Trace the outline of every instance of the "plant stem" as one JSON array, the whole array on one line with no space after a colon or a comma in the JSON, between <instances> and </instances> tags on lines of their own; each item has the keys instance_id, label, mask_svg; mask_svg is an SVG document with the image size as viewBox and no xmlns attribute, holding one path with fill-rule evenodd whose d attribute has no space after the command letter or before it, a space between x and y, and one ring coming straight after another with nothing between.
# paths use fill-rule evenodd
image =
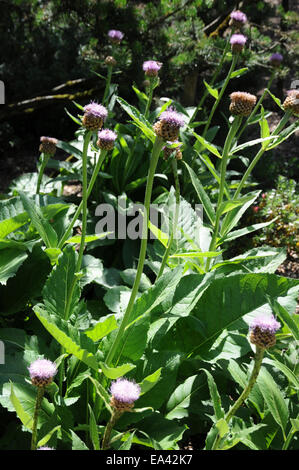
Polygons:
<instances>
[{"instance_id":1,"label":"plant stem","mask_svg":"<svg viewBox=\"0 0 299 470\"><path fill-rule=\"evenodd\" d=\"M150 79L150 86L148 100L146 106L145 113L144 111L144 116L147 120L150 109L150 107L152 102L154 86L154 80L152 79Z\"/></svg>"},{"instance_id":2,"label":"plant stem","mask_svg":"<svg viewBox=\"0 0 299 470\"><path fill-rule=\"evenodd\" d=\"M211 79L209 85L213 86L218 76L221 71L226 54L228 50L230 44L229 39L228 39L225 46L221 59ZM209 94L209 92L206 87L203 94L203 95L199 103L191 117L189 121L189 125L193 122L198 112L202 107L206 99Z\"/></svg>"},{"instance_id":3,"label":"plant stem","mask_svg":"<svg viewBox=\"0 0 299 470\"><path fill-rule=\"evenodd\" d=\"M37 395L35 405L34 415L33 420L32 435L31 446L31 450L36 450L37 440L37 428L38 416L42 400L44 393L44 387L37 387Z\"/></svg>"},{"instance_id":4,"label":"plant stem","mask_svg":"<svg viewBox=\"0 0 299 470\"><path fill-rule=\"evenodd\" d=\"M77 272L80 271L82 262L83 255L85 244L86 231L87 221L87 154L88 148L92 133L91 131L86 131L84 138L84 142L82 156L82 204L83 202L82 209L82 230L80 246L78 259L76 269Z\"/></svg>"},{"instance_id":5,"label":"plant stem","mask_svg":"<svg viewBox=\"0 0 299 470\"><path fill-rule=\"evenodd\" d=\"M105 89L103 99L103 104L105 104L108 97L109 89L110 87L112 74L113 66L109 65L111 66L108 66L108 71L107 76Z\"/></svg>"},{"instance_id":6,"label":"plant stem","mask_svg":"<svg viewBox=\"0 0 299 470\"><path fill-rule=\"evenodd\" d=\"M118 330L117 334L106 358L106 365L111 365L124 331L129 322L130 316L138 290L143 270L146 253L148 237L148 228L150 205L153 183L156 168L161 150L165 142L157 136L155 140L152 152L150 164L147 181L144 204L143 224L142 231L142 237L139 255L139 259L137 269L135 280L132 289L128 305Z\"/></svg>"},{"instance_id":7,"label":"plant stem","mask_svg":"<svg viewBox=\"0 0 299 470\"><path fill-rule=\"evenodd\" d=\"M261 367L265 349L258 346L256 346L256 351L254 361L254 365L248 384L245 388L240 396L235 403L224 417L225 421L228 423L238 409L244 402L248 397L257 379ZM217 450L217 449L222 438L218 435L211 450Z\"/></svg>"},{"instance_id":8,"label":"plant stem","mask_svg":"<svg viewBox=\"0 0 299 470\"><path fill-rule=\"evenodd\" d=\"M217 205L215 223L212 239L210 244L209 251L214 251L216 246L217 238L220 224L221 212L221 207L223 199L225 182L226 176L226 170L228 161L229 153L232 143L234 137L240 125L242 120L242 116L236 116L231 126L229 131L224 145L222 157L221 161L220 178L220 184ZM207 258L206 271L208 271L210 266L211 258Z\"/></svg>"},{"instance_id":9,"label":"plant stem","mask_svg":"<svg viewBox=\"0 0 299 470\"><path fill-rule=\"evenodd\" d=\"M171 162L174 177L175 185L175 189L176 203L175 210L174 221L170 238L162 260L159 272L157 276L156 280L160 278L162 275L166 265L171 249L174 237L176 233L179 215L180 201L180 188L177 169L177 160L174 158Z\"/></svg>"},{"instance_id":10,"label":"plant stem","mask_svg":"<svg viewBox=\"0 0 299 470\"><path fill-rule=\"evenodd\" d=\"M271 140L267 142L263 148L263 145L249 165L244 174L237 188L233 197L233 199L236 199L239 195L241 191L244 186L247 179L253 169L263 154L267 149L267 148L272 142ZM271 134L271 136L278 135L278 134L285 126L290 117L291 113L290 111L287 111L277 126Z\"/></svg>"},{"instance_id":11,"label":"plant stem","mask_svg":"<svg viewBox=\"0 0 299 470\"><path fill-rule=\"evenodd\" d=\"M254 108L251 113L246 120L243 126L240 130L237 136L237 139L238 141L246 128L248 124L253 118L254 117L263 101L266 94L266 89L270 89L270 88L275 77L275 70L273 70L270 78L263 93L258 102Z\"/></svg>"},{"instance_id":12,"label":"plant stem","mask_svg":"<svg viewBox=\"0 0 299 470\"><path fill-rule=\"evenodd\" d=\"M107 153L106 149L101 151L94 169L93 172L87 191L87 199L88 199L91 193L96 180L100 169L103 162ZM62 248L66 240L68 239L72 229L82 210L83 204L83 197L82 200L79 205L64 235L60 241L58 245L58 248Z\"/></svg>"},{"instance_id":13,"label":"plant stem","mask_svg":"<svg viewBox=\"0 0 299 470\"><path fill-rule=\"evenodd\" d=\"M40 160L41 158L41 165L39 170L38 179L37 183L36 194L39 194L43 175L50 156L50 154L47 154L41 153Z\"/></svg>"},{"instance_id":14,"label":"plant stem","mask_svg":"<svg viewBox=\"0 0 299 470\"><path fill-rule=\"evenodd\" d=\"M115 424L121 415L123 413L115 410L114 410L112 415L105 429L105 430L102 443L102 450L106 450L109 448L110 442L111 433Z\"/></svg>"},{"instance_id":15,"label":"plant stem","mask_svg":"<svg viewBox=\"0 0 299 470\"><path fill-rule=\"evenodd\" d=\"M234 54L232 60L230 68L226 78L219 94L217 99L215 101L211 111L207 122L203 131L202 136L204 138L208 130L214 114L218 106L227 86L229 82L231 75L233 72L237 62L239 54Z\"/></svg>"}]
</instances>

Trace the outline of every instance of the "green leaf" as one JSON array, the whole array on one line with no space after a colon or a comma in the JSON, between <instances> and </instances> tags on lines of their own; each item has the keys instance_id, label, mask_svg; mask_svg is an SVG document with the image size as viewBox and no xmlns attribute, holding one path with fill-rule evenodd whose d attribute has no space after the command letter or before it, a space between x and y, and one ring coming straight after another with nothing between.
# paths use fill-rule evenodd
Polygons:
<instances>
[{"instance_id":1,"label":"green leaf","mask_svg":"<svg viewBox=\"0 0 299 470\"><path fill-rule=\"evenodd\" d=\"M278 137L277 135L273 135L268 137L255 139L251 141L249 141L234 148L231 152L231 154L234 154L249 147L254 146L260 143L264 143L262 144L263 148L264 146L265 141L267 143L266 145L272 141L273 140L278 139Z\"/></svg>"},{"instance_id":2,"label":"green leaf","mask_svg":"<svg viewBox=\"0 0 299 470\"><path fill-rule=\"evenodd\" d=\"M70 430L71 435L72 439L72 450L89 450L87 446L85 444L77 435L74 431Z\"/></svg>"},{"instance_id":3,"label":"green leaf","mask_svg":"<svg viewBox=\"0 0 299 470\"><path fill-rule=\"evenodd\" d=\"M221 403L221 399L218 391L217 386L213 377L209 371L205 369L199 369L203 371L204 371L207 376L209 389L212 401L215 414L215 416L218 422L224 417L224 411L222 408Z\"/></svg>"},{"instance_id":4,"label":"green leaf","mask_svg":"<svg viewBox=\"0 0 299 470\"><path fill-rule=\"evenodd\" d=\"M108 335L111 331L115 330L118 326L117 322L114 315L109 316L102 319L102 317L99 322L98 322L91 328L85 331L84 333L95 342L99 341L99 340Z\"/></svg>"},{"instance_id":5,"label":"green leaf","mask_svg":"<svg viewBox=\"0 0 299 470\"><path fill-rule=\"evenodd\" d=\"M117 101L133 120L136 124L146 136L147 137L153 142L154 142L156 138L156 134L153 130L151 125L137 109L129 104L123 99L119 97L116 98Z\"/></svg>"},{"instance_id":6,"label":"green leaf","mask_svg":"<svg viewBox=\"0 0 299 470\"><path fill-rule=\"evenodd\" d=\"M230 75L230 79L234 78L235 77L239 77L244 74L249 70L248 67L244 67L246 68L243 68L236 70Z\"/></svg>"},{"instance_id":7,"label":"green leaf","mask_svg":"<svg viewBox=\"0 0 299 470\"><path fill-rule=\"evenodd\" d=\"M151 231L155 236L161 243L166 249L167 247L169 239L168 236L157 227L149 220L149 228Z\"/></svg>"},{"instance_id":8,"label":"green leaf","mask_svg":"<svg viewBox=\"0 0 299 470\"><path fill-rule=\"evenodd\" d=\"M275 95L271 93L269 89L267 87L265 90L271 97L274 101L280 108L283 112L284 110L284 109L281 103L281 100L279 98L275 97Z\"/></svg>"},{"instance_id":9,"label":"green leaf","mask_svg":"<svg viewBox=\"0 0 299 470\"><path fill-rule=\"evenodd\" d=\"M43 240L47 247L47 248L56 247L58 242L58 238L56 232L50 224L45 218L40 208L33 203L26 195L25 193L20 193L20 197L24 206L30 217L32 223L39 234Z\"/></svg>"},{"instance_id":10,"label":"green leaf","mask_svg":"<svg viewBox=\"0 0 299 470\"><path fill-rule=\"evenodd\" d=\"M214 252L198 252L200 251L194 252L190 251L189 253L179 253L172 255L170 255L170 258L210 258L217 257L221 255L222 251Z\"/></svg>"},{"instance_id":11,"label":"green leaf","mask_svg":"<svg viewBox=\"0 0 299 470\"><path fill-rule=\"evenodd\" d=\"M39 440L37 444L37 448L44 446L51 438L54 433L61 429L61 425L59 425L55 427L50 431L40 440Z\"/></svg>"},{"instance_id":12,"label":"green leaf","mask_svg":"<svg viewBox=\"0 0 299 470\"><path fill-rule=\"evenodd\" d=\"M233 231L227 234L223 237L218 240L217 245L217 246L221 245L224 241L227 242L243 236L258 230L267 226L268 226L274 222L275 222L276 218L264 223L262 223L254 224L238 230Z\"/></svg>"},{"instance_id":13,"label":"green leaf","mask_svg":"<svg viewBox=\"0 0 299 470\"><path fill-rule=\"evenodd\" d=\"M299 341L299 329L296 323L293 319L292 317L286 309L275 299L268 298L269 303L275 314L287 325L291 332L295 340Z\"/></svg>"},{"instance_id":14,"label":"green leaf","mask_svg":"<svg viewBox=\"0 0 299 470\"><path fill-rule=\"evenodd\" d=\"M130 450L134 440L134 436L136 431L133 431L133 432L129 434L129 436L123 443L119 448L118 450L121 451L126 450Z\"/></svg>"},{"instance_id":15,"label":"green leaf","mask_svg":"<svg viewBox=\"0 0 299 470\"><path fill-rule=\"evenodd\" d=\"M72 246L67 246L58 258L58 263L52 270L42 291L45 307L50 314L56 315L66 320L69 318L76 308L80 298L80 288L75 275L77 258L77 254Z\"/></svg>"},{"instance_id":16,"label":"green leaf","mask_svg":"<svg viewBox=\"0 0 299 470\"><path fill-rule=\"evenodd\" d=\"M144 432L154 441L159 444L161 450L179 450L178 442L182 439L183 435L186 430L186 427L179 424L174 420L165 419L162 414L158 412L154 412L149 416L142 420L138 425L138 431Z\"/></svg>"},{"instance_id":17,"label":"green leaf","mask_svg":"<svg viewBox=\"0 0 299 470\"><path fill-rule=\"evenodd\" d=\"M159 380L161 376L162 367L161 367L158 369L153 373L144 378L142 382L139 384L141 389L141 395L145 394L146 393L154 387Z\"/></svg>"},{"instance_id":18,"label":"green leaf","mask_svg":"<svg viewBox=\"0 0 299 470\"><path fill-rule=\"evenodd\" d=\"M259 121L259 123L261 131L261 138L266 138L270 136L270 131L268 123L264 116L264 109L262 106L261 118ZM263 150L264 149L268 146L267 145L266 141L263 141L262 146Z\"/></svg>"},{"instance_id":19,"label":"green leaf","mask_svg":"<svg viewBox=\"0 0 299 470\"><path fill-rule=\"evenodd\" d=\"M275 143L268 146L267 147L267 151L268 151L276 147L281 144L284 140L288 139L292 134L298 131L299 124L297 120L296 122L295 122L282 131L280 133L278 138L275 142Z\"/></svg>"},{"instance_id":20,"label":"green leaf","mask_svg":"<svg viewBox=\"0 0 299 470\"><path fill-rule=\"evenodd\" d=\"M168 419L180 419L189 416L189 413L192 413L192 400L196 401L199 399L201 391L206 388L206 382L202 374L197 374L187 378L184 382L177 387L171 395L166 405L167 414L164 416Z\"/></svg>"},{"instance_id":21,"label":"green leaf","mask_svg":"<svg viewBox=\"0 0 299 470\"><path fill-rule=\"evenodd\" d=\"M215 211L209 197L205 191L203 186L200 181L197 177L195 173L189 165L185 162L184 163L190 175L191 181L196 192L200 200L209 219L213 226L215 223Z\"/></svg>"},{"instance_id":22,"label":"green leaf","mask_svg":"<svg viewBox=\"0 0 299 470\"><path fill-rule=\"evenodd\" d=\"M94 385L97 393L104 402L107 409L112 415L113 411L110 405L110 400L111 398L107 391L97 380L90 376L86 377L89 378Z\"/></svg>"},{"instance_id":23,"label":"green leaf","mask_svg":"<svg viewBox=\"0 0 299 470\"><path fill-rule=\"evenodd\" d=\"M206 87L210 95L214 97L217 101L219 95L218 90L216 88L212 88L205 80L203 80L204 84Z\"/></svg>"},{"instance_id":24,"label":"green leaf","mask_svg":"<svg viewBox=\"0 0 299 470\"><path fill-rule=\"evenodd\" d=\"M89 423L89 432L91 440L92 441L94 450L100 450L100 445L99 434L95 417L92 409L90 405L88 403L89 415L90 416Z\"/></svg>"},{"instance_id":25,"label":"green leaf","mask_svg":"<svg viewBox=\"0 0 299 470\"><path fill-rule=\"evenodd\" d=\"M20 267L27 258L29 254L24 251L24 247L20 246L21 247L14 246L13 248L1 249L0 262L0 284L6 285L8 279L14 276Z\"/></svg>"},{"instance_id":26,"label":"green leaf","mask_svg":"<svg viewBox=\"0 0 299 470\"><path fill-rule=\"evenodd\" d=\"M19 197L15 197L0 202L0 238L4 238L10 233L23 226L30 221L29 216L24 210L23 205Z\"/></svg>"},{"instance_id":27,"label":"green leaf","mask_svg":"<svg viewBox=\"0 0 299 470\"><path fill-rule=\"evenodd\" d=\"M33 309L36 315L47 330L56 340L60 344L65 348L66 352L75 356L89 367L98 372L99 368L98 362L95 356L88 350L84 348L88 347L91 351L94 349L93 344L90 344L90 340L82 333L77 329L73 327L67 322L54 315L48 314L42 305L35 305Z\"/></svg>"},{"instance_id":28,"label":"green leaf","mask_svg":"<svg viewBox=\"0 0 299 470\"><path fill-rule=\"evenodd\" d=\"M98 235L90 235L86 236L85 241L85 243L87 243L104 238L114 232L105 232ZM76 235L78 236L74 236L65 241L65 243L69 243L78 244L81 242L81 235Z\"/></svg>"},{"instance_id":29,"label":"green leaf","mask_svg":"<svg viewBox=\"0 0 299 470\"><path fill-rule=\"evenodd\" d=\"M199 143L205 148L211 152L211 153L219 158L223 158L222 157L217 148L209 142L205 140L205 139L194 132L192 132L193 134L196 138Z\"/></svg>"},{"instance_id":30,"label":"green leaf","mask_svg":"<svg viewBox=\"0 0 299 470\"><path fill-rule=\"evenodd\" d=\"M276 422L281 427L283 434L285 434L287 423L288 425L289 413L287 404L278 386L268 371L263 367L262 367L259 374L257 379L257 383L261 392L262 393L268 408Z\"/></svg>"},{"instance_id":31,"label":"green leaf","mask_svg":"<svg viewBox=\"0 0 299 470\"><path fill-rule=\"evenodd\" d=\"M18 417L26 428L30 430L32 430L33 424L33 417L29 414L26 411L23 407L21 402L15 394L14 391L13 384L11 381L11 389L10 398L11 402L13 405L15 410Z\"/></svg>"},{"instance_id":32,"label":"green leaf","mask_svg":"<svg viewBox=\"0 0 299 470\"><path fill-rule=\"evenodd\" d=\"M219 435L221 438L225 436L229 431L229 427L227 423L224 418L220 418L215 424L216 428L218 429Z\"/></svg>"},{"instance_id":33,"label":"green leaf","mask_svg":"<svg viewBox=\"0 0 299 470\"><path fill-rule=\"evenodd\" d=\"M104 375L110 379L116 379L123 376L130 371L136 367L136 365L130 364L124 364L120 366L115 367L111 367L107 366L104 362L100 362L99 364L101 368Z\"/></svg>"}]
</instances>

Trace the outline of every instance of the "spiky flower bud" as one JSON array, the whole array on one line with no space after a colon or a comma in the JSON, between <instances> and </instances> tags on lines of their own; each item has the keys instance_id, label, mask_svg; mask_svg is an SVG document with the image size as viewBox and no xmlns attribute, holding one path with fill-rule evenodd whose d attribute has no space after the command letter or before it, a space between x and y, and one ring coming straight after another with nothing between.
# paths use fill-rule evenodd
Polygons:
<instances>
[{"instance_id":1,"label":"spiky flower bud","mask_svg":"<svg viewBox=\"0 0 299 470\"><path fill-rule=\"evenodd\" d=\"M152 60L148 60L150 61L145 61L143 64L143 69L145 73L146 76L151 77L155 77L159 74L158 73L162 66L162 63Z\"/></svg>"},{"instance_id":2,"label":"spiky flower bud","mask_svg":"<svg viewBox=\"0 0 299 470\"><path fill-rule=\"evenodd\" d=\"M169 108L169 109L165 111L159 116L159 120L155 123L154 128L156 134L164 140L172 142L178 140L179 130L184 124L184 120L181 114L176 112L173 108Z\"/></svg>"},{"instance_id":3,"label":"spiky flower bud","mask_svg":"<svg viewBox=\"0 0 299 470\"><path fill-rule=\"evenodd\" d=\"M140 397L140 393L141 391L140 386L133 381L128 380L123 378L119 378L111 384L110 391L112 395L110 404L117 412L122 413L126 411L130 411L134 406L135 401Z\"/></svg>"},{"instance_id":4,"label":"spiky flower bud","mask_svg":"<svg viewBox=\"0 0 299 470\"><path fill-rule=\"evenodd\" d=\"M181 160L183 157L182 153L180 149L182 143L177 142L174 143L178 143L178 146L174 148L170 148L166 146L163 147L163 156L164 160L168 160L168 159L173 152L174 152L175 157L177 160ZM169 142L169 144L172 144L174 142Z\"/></svg>"},{"instance_id":5,"label":"spiky flower bud","mask_svg":"<svg viewBox=\"0 0 299 470\"><path fill-rule=\"evenodd\" d=\"M111 43L114 44L120 44L124 36L124 35L121 31L117 30L109 30L108 33L108 37Z\"/></svg>"},{"instance_id":6,"label":"spiky flower bud","mask_svg":"<svg viewBox=\"0 0 299 470\"><path fill-rule=\"evenodd\" d=\"M244 35L240 34L233 34L230 39L231 48L233 53L239 53L242 51L247 40L247 39Z\"/></svg>"},{"instance_id":7,"label":"spiky flower bud","mask_svg":"<svg viewBox=\"0 0 299 470\"><path fill-rule=\"evenodd\" d=\"M117 134L111 130L107 129L104 129L98 132L98 139L97 144L100 149L107 150L112 150L114 146L114 143L117 137Z\"/></svg>"},{"instance_id":8,"label":"spiky flower bud","mask_svg":"<svg viewBox=\"0 0 299 470\"><path fill-rule=\"evenodd\" d=\"M281 326L279 322L277 322L273 315L271 316L265 315L263 314L256 317L250 326L250 342L261 348L266 349L270 348L276 344L276 338L275 333Z\"/></svg>"},{"instance_id":9,"label":"spiky flower bud","mask_svg":"<svg viewBox=\"0 0 299 470\"><path fill-rule=\"evenodd\" d=\"M231 103L229 109L231 113L231 114L235 115L244 116L249 116L251 113L256 103L256 96L246 92L238 92L240 91L231 93L230 97L231 99Z\"/></svg>"},{"instance_id":10,"label":"spiky flower bud","mask_svg":"<svg viewBox=\"0 0 299 470\"><path fill-rule=\"evenodd\" d=\"M91 103L85 106L84 109L84 115L82 121L82 125L87 129L92 131L101 129L106 118L107 118L108 112L106 108L100 104L99 104L95 102L91 102Z\"/></svg>"},{"instance_id":11,"label":"spiky flower bud","mask_svg":"<svg viewBox=\"0 0 299 470\"><path fill-rule=\"evenodd\" d=\"M247 22L247 18L246 14L239 10L235 10L237 11L233 11L230 16L230 25L235 28L239 29Z\"/></svg>"},{"instance_id":12,"label":"spiky flower bud","mask_svg":"<svg viewBox=\"0 0 299 470\"><path fill-rule=\"evenodd\" d=\"M288 95L283 104L283 107L285 111L287 110L291 110L294 115L299 115L299 90L293 89L295 90L290 90L286 93L288 93Z\"/></svg>"},{"instance_id":13,"label":"spiky flower bud","mask_svg":"<svg viewBox=\"0 0 299 470\"><path fill-rule=\"evenodd\" d=\"M46 359L37 359L30 365L28 369L29 371L32 384L38 387L44 387L52 383L53 379L57 372L57 368L56 364Z\"/></svg>"},{"instance_id":14,"label":"spiky flower bud","mask_svg":"<svg viewBox=\"0 0 299 470\"><path fill-rule=\"evenodd\" d=\"M280 66L282 61L283 61L283 56L279 53L273 53L270 58L270 62L272 66L277 67L279 67Z\"/></svg>"},{"instance_id":15,"label":"spiky flower bud","mask_svg":"<svg viewBox=\"0 0 299 470\"><path fill-rule=\"evenodd\" d=\"M56 146L58 142L59 141L55 138L48 137L44 136L43 135L40 139L40 145L39 150L42 154L43 153L50 155L54 155L56 151Z\"/></svg>"},{"instance_id":16,"label":"spiky flower bud","mask_svg":"<svg viewBox=\"0 0 299 470\"><path fill-rule=\"evenodd\" d=\"M107 56L105 59L105 64L109 66L114 67L117 63L116 59L112 56Z\"/></svg>"}]
</instances>

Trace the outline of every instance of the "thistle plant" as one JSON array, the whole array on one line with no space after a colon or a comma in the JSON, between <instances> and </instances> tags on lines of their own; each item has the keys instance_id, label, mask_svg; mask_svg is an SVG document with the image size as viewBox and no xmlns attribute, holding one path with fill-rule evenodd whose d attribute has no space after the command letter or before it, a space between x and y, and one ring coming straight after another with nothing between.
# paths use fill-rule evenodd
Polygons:
<instances>
[{"instance_id":1,"label":"thistle plant","mask_svg":"<svg viewBox=\"0 0 299 470\"><path fill-rule=\"evenodd\" d=\"M53 379L57 372L57 368L55 364L49 360L45 359L38 359L30 364L29 370L30 376L32 383L37 389L37 394L33 419L32 434L31 446L31 450L36 450L37 440L37 429L38 417L44 393L46 387L52 383Z\"/></svg>"},{"instance_id":2,"label":"thistle plant","mask_svg":"<svg viewBox=\"0 0 299 470\"><path fill-rule=\"evenodd\" d=\"M124 37L124 33L118 30L109 30L108 33L108 38L112 46L112 55L106 57L105 59L105 63L107 66L107 75L105 88L103 98L103 103L106 104L109 96L109 90L110 88L113 69L116 66L117 62L114 56L115 54L115 50L116 46L120 45L120 44Z\"/></svg>"}]
</instances>

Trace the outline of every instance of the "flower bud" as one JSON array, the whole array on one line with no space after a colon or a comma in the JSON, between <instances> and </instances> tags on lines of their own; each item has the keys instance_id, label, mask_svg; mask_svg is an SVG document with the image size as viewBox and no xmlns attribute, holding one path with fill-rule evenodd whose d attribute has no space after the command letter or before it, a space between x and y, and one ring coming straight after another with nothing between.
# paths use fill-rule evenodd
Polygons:
<instances>
[{"instance_id":1,"label":"flower bud","mask_svg":"<svg viewBox=\"0 0 299 470\"><path fill-rule=\"evenodd\" d=\"M155 123L154 128L156 135L157 135L166 141L174 142L174 141L178 140L179 132L180 127L184 126L184 120L181 114L177 113L173 108L169 108L169 109L165 111L160 115L159 120Z\"/></svg>"},{"instance_id":2,"label":"flower bud","mask_svg":"<svg viewBox=\"0 0 299 470\"><path fill-rule=\"evenodd\" d=\"M107 129L104 129L98 132L98 139L97 144L100 149L107 150L112 150L114 146L114 143L117 137L117 134L111 130Z\"/></svg>"},{"instance_id":3,"label":"flower bud","mask_svg":"<svg viewBox=\"0 0 299 470\"><path fill-rule=\"evenodd\" d=\"M230 97L231 99L231 103L229 109L231 113L231 114L235 115L244 116L249 116L251 113L256 103L256 96L246 92L238 92L240 91L231 93Z\"/></svg>"},{"instance_id":4,"label":"flower bud","mask_svg":"<svg viewBox=\"0 0 299 470\"><path fill-rule=\"evenodd\" d=\"M270 62L272 66L277 67L279 67L280 66L283 59L283 56L281 54L277 53L273 53L270 58Z\"/></svg>"},{"instance_id":5,"label":"flower bud","mask_svg":"<svg viewBox=\"0 0 299 470\"><path fill-rule=\"evenodd\" d=\"M255 318L250 327L250 342L261 348L268 349L276 344L276 338L275 333L281 326L279 322L277 322L273 315L271 316L264 315L262 314Z\"/></svg>"},{"instance_id":6,"label":"flower bud","mask_svg":"<svg viewBox=\"0 0 299 470\"><path fill-rule=\"evenodd\" d=\"M247 40L247 39L244 35L240 34L233 34L230 39L231 48L233 53L239 53L242 51Z\"/></svg>"},{"instance_id":7,"label":"flower bud","mask_svg":"<svg viewBox=\"0 0 299 470\"><path fill-rule=\"evenodd\" d=\"M58 142L59 141L55 138L48 137L42 136L40 139L41 144L40 145L39 150L42 154L43 153L50 155L54 155L56 151L56 146Z\"/></svg>"},{"instance_id":8,"label":"flower bud","mask_svg":"<svg viewBox=\"0 0 299 470\"><path fill-rule=\"evenodd\" d=\"M117 30L109 30L108 33L108 37L111 43L117 45L118 43L119 45L122 40L124 36L124 35L121 31Z\"/></svg>"},{"instance_id":9,"label":"flower bud","mask_svg":"<svg viewBox=\"0 0 299 470\"><path fill-rule=\"evenodd\" d=\"M117 63L117 62L113 56L107 56L105 59L105 64L109 66L114 67Z\"/></svg>"},{"instance_id":10,"label":"flower bud","mask_svg":"<svg viewBox=\"0 0 299 470\"><path fill-rule=\"evenodd\" d=\"M294 115L299 115L299 90L293 89L295 90L290 90L286 93L288 93L288 95L283 104L284 111L291 110Z\"/></svg>"},{"instance_id":11,"label":"flower bud","mask_svg":"<svg viewBox=\"0 0 299 470\"><path fill-rule=\"evenodd\" d=\"M93 102L91 102L91 103L85 106L84 109L84 115L82 121L82 125L87 129L92 131L101 129L105 120L107 117L108 113L106 108L100 104Z\"/></svg>"},{"instance_id":12,"label":"flower bud","mask_svg":"<svg viewBox=\"0 0 299 470\"><path fill-rule=\"evenodd\" d=\"M145 61L143 64L143 69L145 73L146 76L151 77L155 77L158 75L158 71L161 69L162 65L162 63L152 60L148 60L150 61Z\"/></svg>"},{"instance_id":13,"label":"flower bud","mask_svg":"<svg viewBox=\"0 0 299 470\"><path fill-rule=\"evenodd\" d=\"M126 379L120 378L113 382L112 382L110 390L112 396L110 404L117 412L122 413L126 411L130 411L134 406L135 401L140 397L140 393L141 391L140 386L133 381L128 380Z\"/></svg>"},{"instance_id":14,"label":"flower bud","mask_svg":"<svg viewBox=\"0 0 299 470\"><path fill-rule=\"evenodd\" d=\"M28 369L29 371L32 384L38 387L44 387L52 383L53 379L57 372L56 364L46 359L38 359L32 363Z\"/></svg>"},{"instance_id":15,"label":"flower bud","mask_svg":"<svg viewBox=\"0 0 299 470\"><path fill-rule=\"evenodd\" d=\"M239 10L235 10L237 11L233 11L230 16L230 25L235 28L239 29L247 22L247 18L246 14Z\"/></svg>"},{"instance_id":16,"label":"flower bud","mask_svg":"<svg viewBox=\"0 0 299 470\"><path fill-rule=\"evenodd\" d=\"M163 159L167 161L171 154L174 152L174 155L177 160L181 160L183 157L182 153L180 149L182 143L176 142L174 142L180 144L178 146L174 148L170 148L166 146L163 147ZM172 144L173 142L169 142L169 144Z\"/></svg>"}]
</instances>

